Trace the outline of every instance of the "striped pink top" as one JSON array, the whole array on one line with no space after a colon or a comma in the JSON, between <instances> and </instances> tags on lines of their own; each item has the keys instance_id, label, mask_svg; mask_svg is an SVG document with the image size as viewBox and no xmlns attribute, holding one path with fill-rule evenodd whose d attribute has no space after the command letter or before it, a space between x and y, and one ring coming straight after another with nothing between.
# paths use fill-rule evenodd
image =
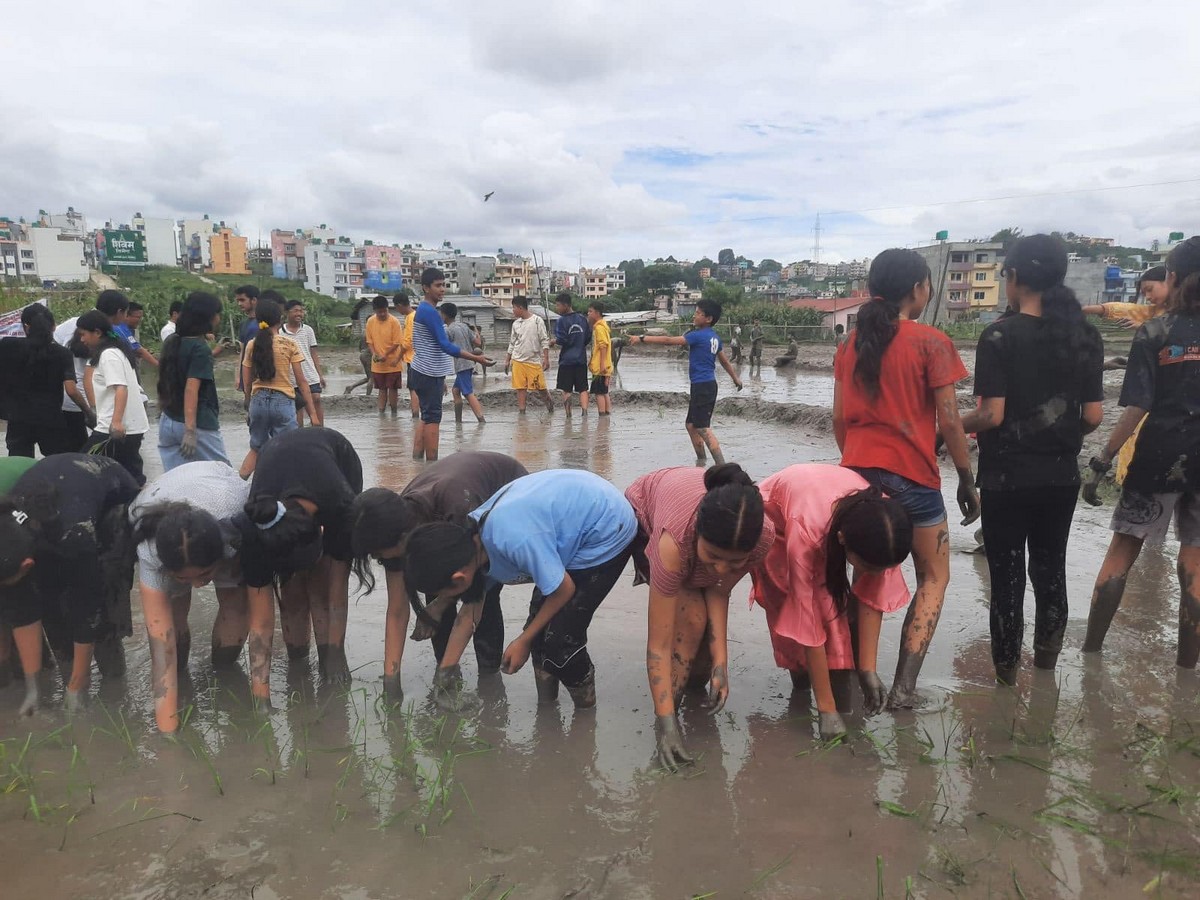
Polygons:
<instances>
[{"instance_id":1,"label":"striped pink top","mask_svg":"<svg viewBox=\"0 0 1200 900\"><path fill-rule=\"evenodd\" d=\"M650 564L650 583L652 588L668 596L677 594L682 587L700 589L714 585L723 579L713 568L700 561L696 554L696 535L695 530L697 509L706 492L704 485L704 469L696 467L680 467L657 470L639 478L624 492L636 514L640 531L650 539L646 551ZM679 549L682 564L679 572L671 572L665 569L659 556L659 541L664 532L670 535ZM773 524L764 517L762 534L750 558L748 568L753 568L763 561L775 540L776 532Z\"/></svg>"}]
</instances>

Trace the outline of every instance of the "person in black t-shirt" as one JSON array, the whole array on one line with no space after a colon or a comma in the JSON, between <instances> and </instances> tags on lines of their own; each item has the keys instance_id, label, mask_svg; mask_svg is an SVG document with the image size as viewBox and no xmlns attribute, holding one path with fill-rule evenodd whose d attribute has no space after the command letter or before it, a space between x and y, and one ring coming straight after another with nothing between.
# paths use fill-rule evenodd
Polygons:
<instances>
[{"instance_id":1,"label":"person in black t-shirt","mask_svg":"<svg viewBox=\"0 0 1200 900\"><path fill-rule=\"evenodd\" d=\"M1103 416L1103 342L1097 330L1086 322L1075 294L1063 284L1068 264L1065 245L1048 235L1034 235L1019 240L1006 258L1007 294L1015 312L986 327L978 342L974 392L981 398L979 408L963 418L964 431L978 433L979 453L978 482L982 508L982 532L987 551L991 590L990 621L993 663L999 683L1014 685L1019 666L1024 624L1022 611L1026 582L1026 546L1036 602L1034 667L1055 669L1067 622L1066 551L1080 484L1078 456L1084 435L1098 428Z\"/></svg>"},{"instance_id":2,"label":"person in black t-shirt","mask_svg":"<svg viewBox=\"0 0 1200 900\"><path fill-rule=\"evenodd\" d=\"M1200 235L1177 245L1167 258L1167 315L1148 321L1135 333L1120 399L1124 410L1100 456L1091 460L1083 497L1091 504L1100 505L1097 489L1100 478L1109 471L1114 457L1145 415L1111 526L1114 533L1092 595L1084 652L1099 652L1123 595L1127 576L1145 541L1163 539L1173 514L1180 546L1179 563L1181 590L1177 666L1194 669L1200 656L1200 587L1200 542Z\"/></svg>"},{"instance_id":3,"label":"person in black t-shirt","mask_svg":"<svg viewBox=\"0 0 1200 900\"><path fill-rule=\"evenodd\" d=\"M55 323L52 313L43 304L33 304L22 310L21 321L26 333L26 338L6 338L0 341L0 418L7 419L6 442L9 455L34 457L36 446L44 456L78 451L82 444L69 424L62 407L64 390L94 424L95 416L83 395L82 386L77 384L73 356L70 350L57 344L53 338Z\"/></svg>"},{"instance_id":4,"label":"person in black t-shirt","mask_svg":"<svg viewBox=\"0 0 1200 900\"><path fill-rule=\"evenodd\" d=\"M39 703L37 675L41 669L43 631L65 676L67 709L77 709L86 695L93 652L103 677L120 677L125 671L122 639L132 633L131 599L134 547L126 514L127 505L138 493L138 484L119 463L104 457L80 454L59 454L36 463L17 480L7 498L0 502L0 617L11 627L25 675L26 695L20 714L31 715Z\"/></svg>"},{"instance_id":5,"label":"person in black t-shirt","mask_svg":"<svg viewBox=\"0 0 1200 900\"><path fill-rule=\"evenodd\" d=\"M259 456L244 513L236 522L241 535L241 567L247 588L250 621L249 648L252 692L257 700L269 698L269 670L275 618L275 585L279 588L282 632L291 659L308 657L309 621L316 638L321 675L332 684L348 684L350 676L344 648L351 572L350 507L363 485L361 461L347 437L323 426L280 433L265 444Z\"/></svg>"},{"instance_id":6,"label":"person in black t-shirt","mask_svg":"<svg viewBox=\"0 0 1200 900\"><path fill-rule=\"evenodd\" d=\"M414 527L436 521L451 521L465 526L468 514L508 484L528 474L523 465L505 454L483 451L461 451L431 464L400 493L384 488L373 488L358 495L351 507L351 540L356 562L366 568L371 557L378 558L386 573L388 601L385 635L384 683L385 693L394 700L402 699L400 672L409 617L410 594L404 580L407 537ZM495 584L482 596L465 597L465 602L473 604L465 614L476 622L473 640L480 675L499 672L504 645L500 596L502 584ZM425 608L414 597L410 598L420 620L413 639L431 635L436 659L440 664L457 619L455 603L437 601ZM435 697L440 704L456 704L462 679L458 664L439 669L435 678Z\"/></svg>"}]
</instances>

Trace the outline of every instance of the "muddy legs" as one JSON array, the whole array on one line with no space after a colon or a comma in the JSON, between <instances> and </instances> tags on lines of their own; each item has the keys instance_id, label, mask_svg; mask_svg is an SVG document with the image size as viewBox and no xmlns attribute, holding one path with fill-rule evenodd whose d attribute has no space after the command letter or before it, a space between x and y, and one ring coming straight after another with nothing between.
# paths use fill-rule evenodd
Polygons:
<instances>
[{"instance_id":1,"label":"muddy legs","mask_svg":"<svg viewBox=\"0 0 1200 900\"><path fill-rule=\"evenodd\" d=\"M1112 621L1123 597L1128 574L1142 547L1142 541L1129 535L1114 534L1096 582L1091 601L1083 652L1088 653L1100 652ZM1179 558L1182 565L1183 552Z\"/></svg>"},{"instance_id":2,"label":"muddy legs","mask_svg":"<svg viewBox=\"0 0 1200 900\"><path fill-rule=\"evenodd\" d=\"M916 682L939 619L949 579L949 547L947 522L934 526L914 529L913 556L917 575L918 589L909 607L903 626L900 652L892 688L887 703L889 709L912 708L916 701Z\"/></svg>"}]
</instances>

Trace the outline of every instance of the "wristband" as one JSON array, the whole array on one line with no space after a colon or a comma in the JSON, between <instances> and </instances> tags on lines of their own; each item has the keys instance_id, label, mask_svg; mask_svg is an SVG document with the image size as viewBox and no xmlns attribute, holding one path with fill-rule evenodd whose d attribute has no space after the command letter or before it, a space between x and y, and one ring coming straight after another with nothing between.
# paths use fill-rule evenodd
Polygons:
<instances>
[{"instance_id":1,"label":"wristband","mask_svg":"<svg viewBox=\"0 0 1200 900\"><path fill-rule=\"evenodd\" d=\"M1089 461L1088 465L1091 470L1101 475L1106 474L1111 470L1112 464L1111 460L1106 463L1097 457L1092 457Z\"/></svg>"}]
</instances>

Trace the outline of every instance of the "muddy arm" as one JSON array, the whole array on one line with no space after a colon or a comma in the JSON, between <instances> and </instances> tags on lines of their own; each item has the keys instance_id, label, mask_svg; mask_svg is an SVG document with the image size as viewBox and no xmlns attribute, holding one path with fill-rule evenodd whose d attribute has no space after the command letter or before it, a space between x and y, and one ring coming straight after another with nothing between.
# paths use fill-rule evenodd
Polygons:
<instances>
[{"instance_id":1,"label":"muddy arm","mask_svg":"<svg viewBox=\"0 0 1200 900\"><path fill-rule=\"evenodd\" d=\"M963 433L979 433L997 428L1003 423L1005 414L1005 397L986 397L981 399L979 406L961 418Z\"/></svg>"}]
</instances>

